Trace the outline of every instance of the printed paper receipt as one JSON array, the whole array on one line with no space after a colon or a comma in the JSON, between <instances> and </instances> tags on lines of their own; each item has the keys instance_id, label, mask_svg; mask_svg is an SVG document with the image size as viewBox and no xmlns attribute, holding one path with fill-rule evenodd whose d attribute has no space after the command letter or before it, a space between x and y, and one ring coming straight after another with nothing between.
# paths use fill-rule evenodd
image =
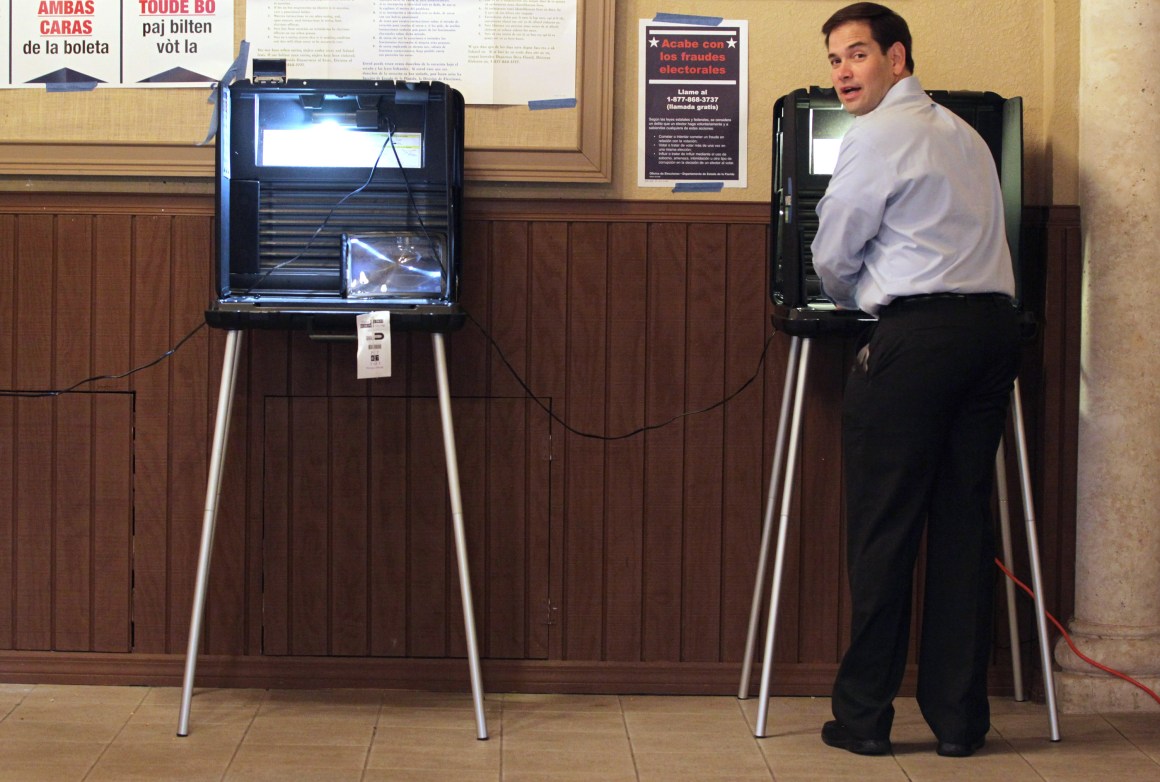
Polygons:
<instances>
[{"instance_id":1,"label":"printed paper receipt","mask_svg":"<svg viewBox=\"0 0 1160 782\"><path fill-rule=\"evenodd\" d=\"M459 90L470 104L519 104L534 100L575 97L576 67L576 0L355 0L328 3L322 0L247 0L247 36L255 57L285 58L290 78L322 78L444 81Z\"/></svg>"}]
</instances>

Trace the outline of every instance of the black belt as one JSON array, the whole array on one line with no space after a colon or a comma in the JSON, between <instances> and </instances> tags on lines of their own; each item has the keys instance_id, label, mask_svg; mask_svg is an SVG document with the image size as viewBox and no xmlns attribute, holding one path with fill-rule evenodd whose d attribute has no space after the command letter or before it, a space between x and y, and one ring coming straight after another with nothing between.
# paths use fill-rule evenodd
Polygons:
<instances>
[{"instance_id":1,"label":"black belt","mask_svg":"<svg viewBox=\"0 0 1160 782\"><path fill-rule=\"evenodd\" d=\"M947 302L978 303L1002 303L1014 307L1014 301L1012 297L1001 293L960 293L942 292L898 297L882 307L882 310L895 308L901 309L926 303Z\"/></svg>"}]
</instances>

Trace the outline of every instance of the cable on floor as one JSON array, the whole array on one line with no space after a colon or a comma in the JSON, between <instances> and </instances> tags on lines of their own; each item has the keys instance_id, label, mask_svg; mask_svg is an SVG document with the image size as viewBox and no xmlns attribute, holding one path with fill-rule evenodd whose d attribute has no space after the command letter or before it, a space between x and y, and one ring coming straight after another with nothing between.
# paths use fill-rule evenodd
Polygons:
<instances>
[{"instance_id":1,"label":"cable on floor","mask_svg":"<svg viewBox=\"0 0 1160 782\"><path fill-rule=\"evenodd\" d=\"M1079 650L1062 624L1049 612L1044 611L1046 616L1060 632L1071 650L1081 659L1090 665L1098 669L1123 680L1141 689L1160 704L1160 696L1154 691L1142 683L1131 677L1094 660ZM1033 599L1036 598L1033 590L1015 576L1003 563L1000 559L996 558L995 562L1002 572Z\"/></svg>"}]
</instances>

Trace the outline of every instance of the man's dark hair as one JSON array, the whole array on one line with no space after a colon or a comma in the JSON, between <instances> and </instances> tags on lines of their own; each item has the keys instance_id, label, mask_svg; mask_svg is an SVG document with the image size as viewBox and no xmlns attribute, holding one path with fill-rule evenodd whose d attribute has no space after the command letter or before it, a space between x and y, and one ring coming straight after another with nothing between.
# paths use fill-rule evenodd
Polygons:
<instances>
[{"instance_id":1,"label":"man's dark hair","mask_svg":"<svg viewBox=\"0 0 1160 782\"><path fill-rule=\"evenodd\" d=\"M849 22L865 21L869 24L872 37L884 53L896 42L902 43L906 54L906 68L910 73L914 74L914 63L912 55L912 38L906 21L894 11L877 3L867 2L858 2L836 11L824 24L822 30L827 46L830 33L839 26Z\"/></svg>"}]
</instances>

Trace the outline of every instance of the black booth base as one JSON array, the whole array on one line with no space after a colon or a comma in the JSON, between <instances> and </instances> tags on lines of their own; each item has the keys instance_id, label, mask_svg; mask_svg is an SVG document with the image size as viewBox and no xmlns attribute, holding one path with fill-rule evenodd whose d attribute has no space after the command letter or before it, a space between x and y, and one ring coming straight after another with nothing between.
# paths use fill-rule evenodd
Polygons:
<instances>
[{"instance_id":1,"label":"black booth base","mask_svg":"<svg viewBox=\"0 0 1160 782\"><path fill-rule=\"evenodd\" d=\"M807 307L796 308L774 305L771 320L775 329L791 336L808 337L835 335L845 336L858 334L865 326L877 319L861 311L812 309ZM1038 323L1035 313L1020 309L1020 336L1025 343L1034 342L1038 333Z\"/></svg>"},{"instance_id":2,"label":"black booth base","mask_svg":"<svg viewBox=\"0 0 1160 782\"><path fill-rule=\"evenodd\" d=\"M466 321L466 314L456 305L397 307L379 307L347 310L329 309L289 308L265 309L251 305L233 305L223 303L205 310L206 323L212 327L230 330L263 329L304 330L312 335L333 339L347 337L353 340L355 336L355 317L370 311L390 311L392 330L401 331L448 332L460 329Z\"/></svg>"},{"instance_id":3,"label":"black booth base","mask_svg":"<svg viewBox=\"0 0 1160 782\"><path fill-rule=\"evenodd\" d=\"M855 310L815 309L807 307L794 308L775 305L771 317L774 328L791 336L810 337L829 335L855 335L868 324L874 322L875 318L861 311Z\"/></svg>"}]
</instances>

